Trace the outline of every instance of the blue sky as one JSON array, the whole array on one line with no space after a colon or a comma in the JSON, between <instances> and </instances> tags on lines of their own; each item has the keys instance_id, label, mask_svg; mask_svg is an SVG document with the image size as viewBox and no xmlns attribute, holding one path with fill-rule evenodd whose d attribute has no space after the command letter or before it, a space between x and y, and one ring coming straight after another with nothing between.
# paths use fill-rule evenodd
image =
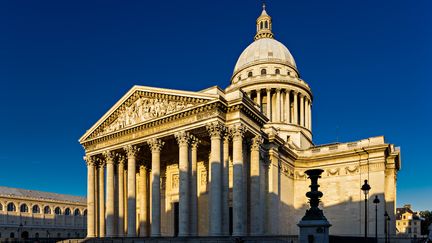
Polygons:
<instances>
[{"instance_id":1,"label":"blue sky","mask_svg":"<svg viewBox=\"0 0 432 243\"><path fill-rule=\"evenodd\" d=\"M188 90L199 90L214 85L227 87L236 61L242 50L254 39L255 21L261 10L261 1L0 1L0 106L2 113L0 121L0 185L82 195L86 194L86 167L82 159L83 151L77 139L95 122L134 84ZM398 204L411 203L416 210L432 209L432 196L430 144L432 117L430 95L431 86L432 28L431 1L276 1L267 1L268 12L273 18L273 27L276 38L288 47L296 60L301 75L310 85L314 94L313 129L315 143L345 142L385 134L386 141L401 147L403 163L398 176Z\"/></svg>"}]
</instances>

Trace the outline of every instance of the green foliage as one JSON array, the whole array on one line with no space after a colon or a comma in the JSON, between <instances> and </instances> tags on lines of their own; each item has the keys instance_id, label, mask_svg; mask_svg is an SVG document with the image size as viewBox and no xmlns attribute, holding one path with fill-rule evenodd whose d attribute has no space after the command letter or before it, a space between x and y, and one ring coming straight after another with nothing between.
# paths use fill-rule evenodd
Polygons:
<instances>
[{"instance_id":1,"label":"green foliage","mask_svg":"<svg viewBox=\"0 0 432 243\"><path fill-rule=\"evenodd\" d=\"M432 211L425 210L427 211L420 211L420 215L424 220L421 221L421 234L423 235L427 235L428 233L428 227L432 222Z\"/></svg>"}]
</instances>

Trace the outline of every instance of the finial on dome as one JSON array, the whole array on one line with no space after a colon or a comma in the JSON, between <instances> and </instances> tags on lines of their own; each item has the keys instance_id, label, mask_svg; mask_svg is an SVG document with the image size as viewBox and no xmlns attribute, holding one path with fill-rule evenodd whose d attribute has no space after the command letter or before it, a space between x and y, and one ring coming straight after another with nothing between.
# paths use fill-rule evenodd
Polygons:
<instances>
[{"instance_id":1,"label":"finial on dome","mask_svg":"<svg viewBox=\"0 0 432 243\"><path fill-rule=\"evenodd\" d=\"M262 8L262 12L261 14L258 18L256 22L257 28L257 32L254 38L254 40L257 40L263 38L273 38L272 27L272 22L271 17L267 14L266 10L266 6L264 2L263 3Z\"/></svg>"}]
</instances>

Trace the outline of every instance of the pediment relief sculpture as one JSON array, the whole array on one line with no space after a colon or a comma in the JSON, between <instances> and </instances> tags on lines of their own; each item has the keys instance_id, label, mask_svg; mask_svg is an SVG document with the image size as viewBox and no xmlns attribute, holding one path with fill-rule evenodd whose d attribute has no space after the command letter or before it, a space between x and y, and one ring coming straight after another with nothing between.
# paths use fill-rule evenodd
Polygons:
<instances>
[{"instance_id":1,"label":"pediment relief sculpture","mask_svg":"<svg viewBox=\"0 0 432 243\"><path fill-rule=\"evenodd\" d=\"M195 103L189 103L185 101L169 100L158 98L140 97L133 103L131 105L124 108L119 112L116 119L108 125L104 127L98 135L101 135L120 130L127 127L149 120L160 117L179 111L192 107Z\"/></svg>"}]
</instances>

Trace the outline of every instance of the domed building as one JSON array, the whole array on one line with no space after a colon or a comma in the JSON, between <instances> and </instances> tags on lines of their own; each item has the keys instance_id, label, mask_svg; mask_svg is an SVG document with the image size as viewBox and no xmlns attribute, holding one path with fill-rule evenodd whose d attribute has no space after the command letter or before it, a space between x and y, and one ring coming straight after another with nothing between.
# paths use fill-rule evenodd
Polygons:
<instances>
[{"instance_id":1,"label":"domed building","mask_svg":"<svg viewBox=\"0 0 432 243\"><path fill-rule=\"evenodd\" d=\"M228 87L224 89L216 86L196 92L135 85L79 139L86 152L88 191L87 200L88 220L87 237L130 237L193 236L298 235L298 223L305 213L308 201L305 195L310 188L305 171L314 168L324 169L320 183L324 196L320 205L331 225L330 234L334 235L363 236L366 219L370 229L375 229L375 216L373 206L367 208L369 217L365 218L364 195L360 189L366 179L372 188L366 196L370 198L379 197L377 228L379 236L384 236L385 212L391 217L389 232L395 234L396 177L401 164L399 148L386 142L382 136L368 138L357 141L319 145L314 144L312 134L312 110L313 96L309 85L301 78L294 59L287 47L274 39L272 21L264 7L256 22L257 31L253 41L241 54L237 61Z\"/></svg>"}]
</instances>

